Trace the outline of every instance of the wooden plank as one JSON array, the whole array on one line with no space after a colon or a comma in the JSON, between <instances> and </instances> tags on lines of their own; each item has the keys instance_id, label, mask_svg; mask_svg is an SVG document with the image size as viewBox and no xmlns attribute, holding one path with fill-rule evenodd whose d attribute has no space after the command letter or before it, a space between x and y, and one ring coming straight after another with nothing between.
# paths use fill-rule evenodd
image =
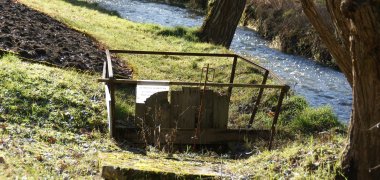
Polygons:
<instances>
[{"instance_id":1,"label":"wooden plank","mask_svg":"<svg viewBox=\"0 0 380 180\"><path fill-rule=\"evenodd\" d=\"M169 119L170 109L168 99L168 93L169 92L165 91L163 92L159 92L154 94L145 100L145 120L146 124L152 126L150 127L155 127L166 128L170 127L170 117Z\"/></svg>"},{"instance_id":2,"label":"wooden plank","mask_svg":"<svg viewBox=\"0 0 380 180\"><path fill-rule=\"evenodd\" d=\"M201 129L206 128L213 128L213 112L214 114L213 109L214 92L211 90L206 90L203 95L204 95L203 102L203 107L201 121Z\"/></svg>"},{"instance_id":3,"label":"wooden plank","mask_svg":"<svg viewBox=\"0 0 380 180\"><path fill-rule=\"evenodd\" d=\"M195 115L194 111L193 111L191 102L190 97L191 90L188 88L184 87L182 90L182 93L180 98L181 102L180 101L181 107L182 112L183 110L183 114L181 117L181 121L180 126L177 127L179 128L193 128L194 126L193 122L191 121L194 121Z\"/></svg>"},{"instance_id":4,"label":"wooden plank","mask_svg":"<svg viewBox=\"0 0 380 180\"><path fill-rule=\"evenodd\" d=\"M186 126L183 128L193 128L197 125L196 124L200 103L200 91L199 87L186 87L188 94L185 94L183 95L187 102L187 107L185 108L189 108L187 120L186 118Z\"/></svg>"},{"instance_id":5,"label":"wooden plank","mask_svg":"<svg viewBox=\"0 0 380 180\"><path fill-rule=\"evenodd\" d=\"M171 98L172 105L173 111L173 119L177 125L176 127L179 128L194 128L198 110L199 102L199 88L193 88L185 87L180 91L172 91Z\"/></svg>"},{"instance_id":6,"label":"wooden plank","mask_svg":"<svg viewBox=\"0 0 380 180\"><path fill-rule=\"evenodd\" d=\"M253 141L258 138L268 140L270 136L270 130L238 129L200 129L200 138L195 142L198 144L225 144L229 142L243 142L247 140ZM174 144L190 144L194 143L193 139L195 131L195 129L183 129L165 128L160 129L161 133L159 139L160 143L163 144L168 143L166 140L168 135L174 136L176 137L172 138ZM125 130L124 136L127 141L133 143L143 143L147 142L150 143L154 143L157 139L148 134L153 134L153 129L149 130L145 132L145 139L142 138L141 134L139 129L135 128L129 128Z\"/></svg>"},{"instance_id":7,"label":"wooden plank","mask_svg":"<svg viewBox=\"0 0 380 180\"><path fill-rule=\"evenodd\" d=\"M170 108L171 106L170 113L171 125L170 127L172 128L176 128L178 127L178 123L180 114L179 95L180 92L178 91L171 91L170 94Z\"/></svg>"},{"instance_id":8,"label":"wooden plank","mask_svg":"<svg viewBox=\"0 0 380 180\"><path fill-rule=\"evenodd\" d=\"M142 127L144 122L145 116L145 104L140 103L136 103L135 106L135 122L137 126L138 127Z\"/></svg>"},{"instance_id":9,"label":"wooden plank","mask_svg":"<svg viewBox=\"0 0 380 180\"><path fill-rule=\"evenodd\" d=\"M216 94L214 97L213 114L212 121L213 119L213 128L223 129L227 129L228 120L229 108L229 97L226 95L220 95Z\"/></svg>"}]
</instances>

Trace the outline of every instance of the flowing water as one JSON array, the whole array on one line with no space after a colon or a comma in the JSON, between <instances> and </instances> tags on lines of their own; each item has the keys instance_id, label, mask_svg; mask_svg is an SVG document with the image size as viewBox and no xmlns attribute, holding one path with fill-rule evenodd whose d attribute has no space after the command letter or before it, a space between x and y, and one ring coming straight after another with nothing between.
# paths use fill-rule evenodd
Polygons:
<instances>
[{"instance_id":1,"label":"flowing water","mask_svg":"<svg viewBox=\"0 0 380 180\"><path fill-rule=\"evenodd\" d=\"M285 54L269 47L269 42L263 39L255 32L249 29L242 27L238 27L231 46L231 49L237 53L252 57L258 59L261 65L271 70L287 81L290 86L299 94L305 96L309 103L315 107L325 105L330 105L336 113L341 121L347 122L351 113L352 95L350 86L342 73L327 67L322 66L309 59L293 55ZM200 26L204 18L194 14L185 9L168 5L136 0L94 0L101 6L107 9L116 11L124 18L136 22L158 24L164 26L185 26L189 27Z\"/></svg>"}]
</instances>

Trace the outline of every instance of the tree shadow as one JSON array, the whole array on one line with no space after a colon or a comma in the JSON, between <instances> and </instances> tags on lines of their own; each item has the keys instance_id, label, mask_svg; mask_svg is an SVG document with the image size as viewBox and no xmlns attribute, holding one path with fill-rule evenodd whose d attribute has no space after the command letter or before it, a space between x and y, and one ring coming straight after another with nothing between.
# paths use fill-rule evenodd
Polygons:
<instances>
[{"instance_id":1,"label":"tree shadow","mask_svg":"<svg viewBox=\"0 0 380 180\"><path fill-rule=\"evenodd\" d=\"M188 41L195 42L199 42L199 40L198 36L199 36L197 29L195 29L184 27L178 26L176 27L168 28L164 28L164 29L157 32L156 34L162 36L171 36L179 38L182 38Z\"/></svg>"},{"instance_id":2,"label":"tree shadow","mask_svg":"<svg viewBox=\"0 0 380 180\"><path fill-rule=\"evenodd\" d=\"M101 13L113 16L121 17L119 13L117 11L109 10L106 9L100 6L98 3L94 2L89 2L86 0L62 0L73 5L78 6L84 7L88 9L99 11Z\"/></svg>"}]
</instances>

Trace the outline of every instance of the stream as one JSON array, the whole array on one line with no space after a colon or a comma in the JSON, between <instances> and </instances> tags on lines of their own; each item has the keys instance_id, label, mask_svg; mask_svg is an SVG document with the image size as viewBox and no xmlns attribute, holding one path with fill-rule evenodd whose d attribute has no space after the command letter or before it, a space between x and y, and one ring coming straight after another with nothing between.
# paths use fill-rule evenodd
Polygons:
<instances>
[{"instance_id":1,"label":"stream","mask_svg":"<svg viewBox=\"0 0 380 180\"><path fill-rule=\"evenodd\" d=\"M257 59L261 65L274 72L279 76L286 80L287 82L296 93L306 97L311 106L316 107L326 105L330 105L338 117L341 122L348 122L351 113L352 97L351 89L344 75L340 72L330 68L318 64L310 59L298 56L286 54L269 47L270 42L263 39L259 34L254 31L244 27L238 27L231 45L231 50L237 53ZM117 11L123 18L136 22L158 24L164 26L183 26L190 27L201 26L204 18L195 14L185 9L168 5L149 2L136 0L93 0L104 8Z\"/></svg>"}]
</instances>

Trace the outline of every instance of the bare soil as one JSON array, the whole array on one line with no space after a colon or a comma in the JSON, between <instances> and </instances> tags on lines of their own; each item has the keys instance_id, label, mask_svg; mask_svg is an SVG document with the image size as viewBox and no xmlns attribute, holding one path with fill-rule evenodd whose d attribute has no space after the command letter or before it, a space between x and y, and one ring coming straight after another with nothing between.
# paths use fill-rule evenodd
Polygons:
<instances>
[{"instance_id":1,"label":"bare soil","mask_svg":"<svg viewBox=\"0 0 380 180\"><path fill-rule=\"evenodd\" d=\"M83 70L87 70L95 72L101 72L103 68L103 62L105 58L104 48L95 40L89 36L85 34L72 29L48 16L11 0L0 0L0 51L12 51L17 53L22 57L39 61L46 62L63 67L71 67ZM131 77L131 70L125 66L122 62L116 59L114 62L114 68L115 74L126 77Z\"/></svg>"}]
</instances>

